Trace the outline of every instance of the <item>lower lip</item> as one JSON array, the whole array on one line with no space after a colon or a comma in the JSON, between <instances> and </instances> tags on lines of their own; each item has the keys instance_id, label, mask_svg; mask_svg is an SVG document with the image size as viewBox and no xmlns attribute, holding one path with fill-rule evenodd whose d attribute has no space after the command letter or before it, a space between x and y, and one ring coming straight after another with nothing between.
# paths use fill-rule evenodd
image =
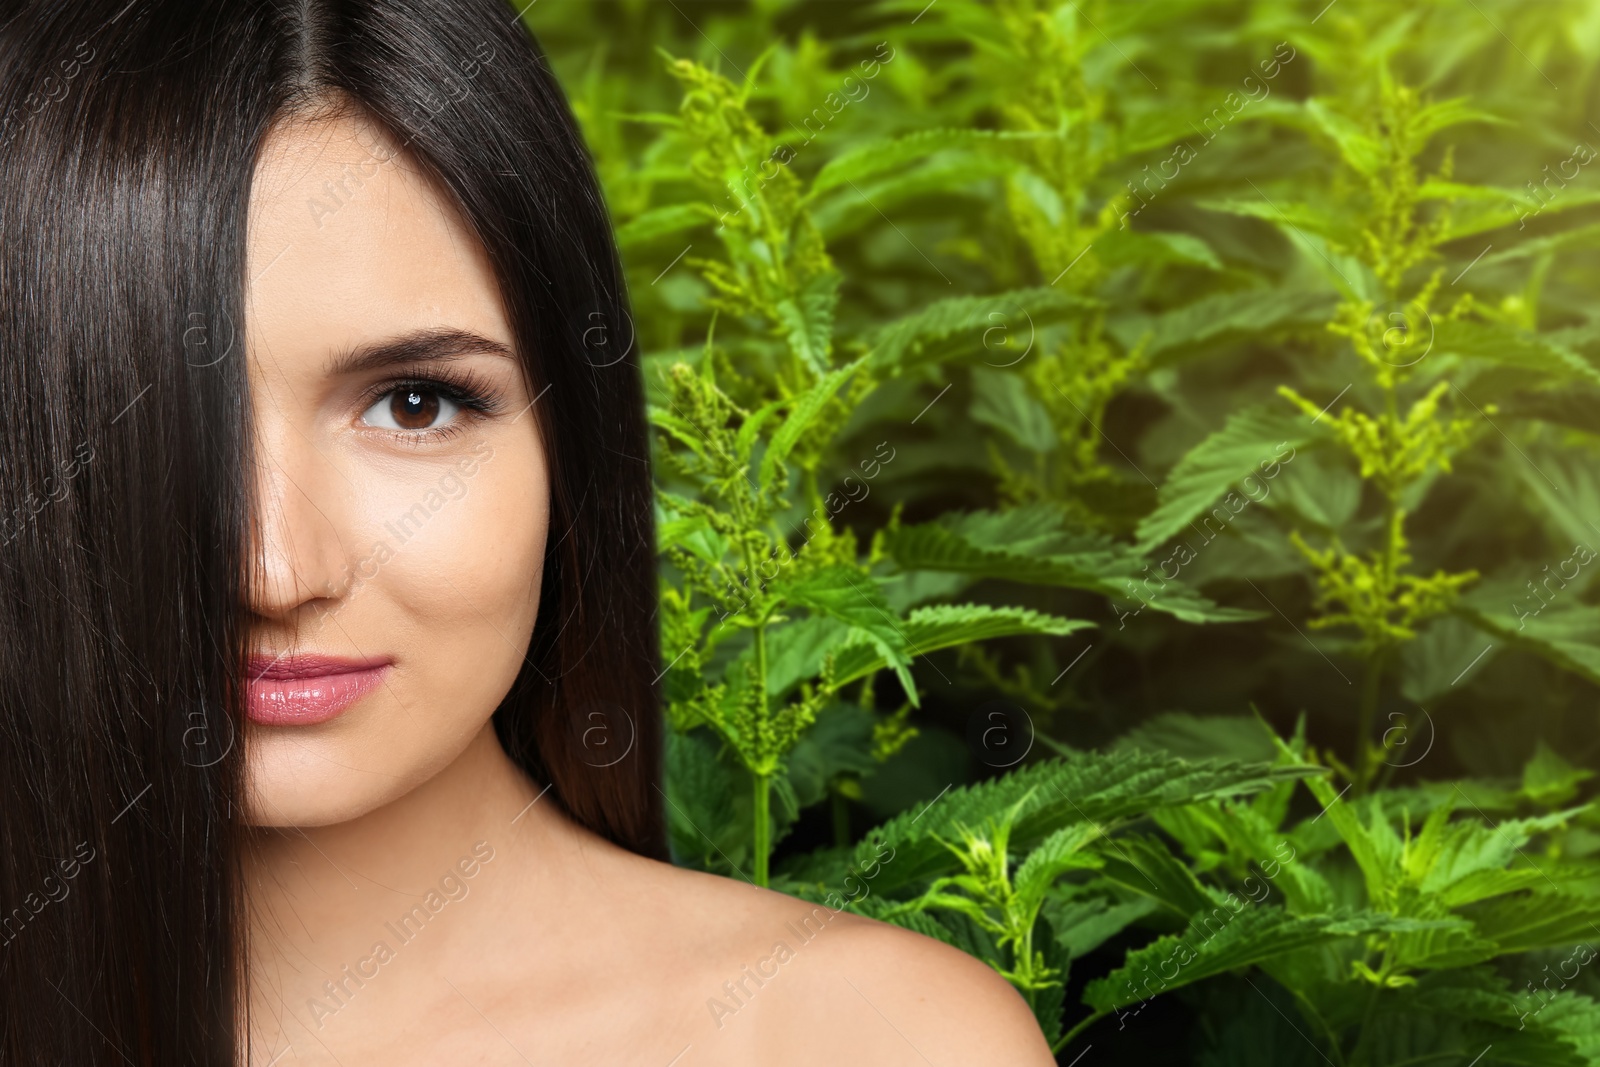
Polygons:
<instances>
[{"instance_id":1,"label":"lower lip","mask_svg":"<svg viewBox=\"0 0 1600 1067\"><path fill-rule=\"evenodd\" d=\"M258 724L272 726L303 726L319 724L335 718L383 682L390 665L348 672L289 678L260 677L249 681L247 704L249 719Z\"/></svg>"}]
</instances>

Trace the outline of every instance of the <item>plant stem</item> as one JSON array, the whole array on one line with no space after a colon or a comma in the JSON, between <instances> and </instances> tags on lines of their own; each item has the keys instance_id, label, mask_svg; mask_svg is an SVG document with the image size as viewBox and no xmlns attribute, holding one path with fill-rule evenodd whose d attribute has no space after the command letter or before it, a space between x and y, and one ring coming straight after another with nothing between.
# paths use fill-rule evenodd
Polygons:
<instances>
[{"instance_id":1,"label":"plant stem","mask_svg":"<svg viewBox=\"0 0 1600 1067\"><path fill-rule=\"evenodd\" d=\"M1375 753L1370 737L1375 719L1385 658L1383 652L1379 650L1368 659L1358 719L1355 790L1358 794L1365 791L1374 771L1373 762Z\"/></svg>"},{"instance_id":2,"label":"plant stem","mask_svg":"<svg viewBox=\"0 0 1600 1067\"><path fill-rule=\"evenodd\" d=\"M836 790L831 794L831 804L832 826L835 846L841 848L850 844L850 816L848 799L840 792Z\"/></svg>"},{"instance_id":3,"label":"plant stem","mask_svg":"<svg viewBox=\"0 0 1600 1067\"><path fill-rule=\"evenodd\" d=\"M1081 1032L1105 1016L1105 1012L1096 1012L1081 1021L1064 1034L1058 1041L1051 1046L1052 1053L1058 1054Z\"/></svg>"},{"instance_id":4,"label":"plant stem","mask_svg":"<svg viewBox=\"0 0 1600 1067\"><path fill-rule=\"evenodd\" d=\"M771 844L770 803L771 775L757 772L754 776L754 824L755 884L767 887ZM758 719L764 729L768 726L767 660L765 634L766 627L764 622L754 628L754 641L758 689L760 696Z\"/></svg>"},{"instance_id":5,"label":"plant stem","mask_svg":"<svg viewBox=\"0 0 1600 1067\"><path fill-rule=\"evenodd\" d=\"M1371 737L1381 690L1381 684L1390 646L1386 635L1369 657L1358 721L1358 728L1355 788L1358 794L1366 791L1376 773L1375 759L1379 750L1374 748ZM1378 593L1382 598L1385 627L1394 604L1394 593L1399 566L1400 536L1396 521L1398 517L1398 491L1391 481L1384 484L1384 542L1378 579ZM1380 378L1385 404L1383 439L1391 468L1399 448L1398 442L1400 427L1396 387L1391 379Z\"/></svg>"},{"instance_id":6,"label":"plant stem","mask_svg":"<svg viewBox=\"0 0 1600 1067\"><path fill-rule=\"evenodd\" d=\"M754 774L754 815L755 885L766 887L769 882L769 857L771 846L770 805L770 794L771 778L766 775Z\"/></svg>"}]
</instances>

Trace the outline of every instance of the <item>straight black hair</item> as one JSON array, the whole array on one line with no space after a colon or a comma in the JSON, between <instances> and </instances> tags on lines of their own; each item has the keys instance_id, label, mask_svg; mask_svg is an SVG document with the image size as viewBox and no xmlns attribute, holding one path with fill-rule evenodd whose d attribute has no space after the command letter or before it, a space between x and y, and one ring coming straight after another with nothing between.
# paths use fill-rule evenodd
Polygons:
<instances>
[{"instance_id":1,"label":"straight black hair","mask_svg":"<svg viewBox=\"0 0 1600 1067\"><path fill-rule=\"evenodd\" d=\"M353 109L385 131L438 182L488 251L531 386L551 473L551 539L535 632L524 667L493 721L505 749L578 822L636 853L667 857L661 806L653 515L640 373L614 240L596 177L564 96L515 10L496 0L9 0L0 7L0 476L6 499L0 522L0 851L0 1064L224 1064L246 1055L240 801L253 479L244 339L245 228L252 169L273 125L335 106Z\"/></svg>"}]
</instances>

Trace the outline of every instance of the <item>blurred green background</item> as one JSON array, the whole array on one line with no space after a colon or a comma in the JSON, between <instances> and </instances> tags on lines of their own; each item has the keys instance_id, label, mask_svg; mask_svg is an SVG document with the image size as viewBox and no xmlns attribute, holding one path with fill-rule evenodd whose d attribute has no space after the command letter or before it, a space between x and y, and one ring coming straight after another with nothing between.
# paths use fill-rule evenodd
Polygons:
<instances>
[{"instance_id":1,"label":"blurred green background","mask_svg":"<svg viewBox=\"0 0 1600 1067\"><path fill-rule=\"evenodd\" d=\"M1001 0L539 0L524 12L572 99L602 177L629 275L633 335L592 338L596 354L642 359L652 398L663 573L663 679L673 728L667 775L676 859L901 923L981 956L1021 989L1060 1056L1210 1064L1600 1064L1599 876L1591 770L1597 758L1600 363L1600 132L1594 100L1600 5L1589 0L1218 2Z\"/></svg>"}]
</instances>

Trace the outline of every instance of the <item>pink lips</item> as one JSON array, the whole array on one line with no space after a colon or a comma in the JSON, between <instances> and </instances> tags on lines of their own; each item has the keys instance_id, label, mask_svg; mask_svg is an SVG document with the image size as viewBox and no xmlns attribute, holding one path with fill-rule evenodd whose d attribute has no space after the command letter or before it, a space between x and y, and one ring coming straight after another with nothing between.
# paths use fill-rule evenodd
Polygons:
<instances>
[{"instance_id":1,"label":"pink lips","mask_svg":"<svg viewBox=\"0 0 1600 1067\"><path fill-rule=\"evenodd\" d=\"M379 657L356 660L310 654L276 657L255 656L250 660L247 702L248 718L259 724L273 726L298 726L319 724L336 717L380 684L392 663L389 658Z\"/></svg>"}]
</instances>

